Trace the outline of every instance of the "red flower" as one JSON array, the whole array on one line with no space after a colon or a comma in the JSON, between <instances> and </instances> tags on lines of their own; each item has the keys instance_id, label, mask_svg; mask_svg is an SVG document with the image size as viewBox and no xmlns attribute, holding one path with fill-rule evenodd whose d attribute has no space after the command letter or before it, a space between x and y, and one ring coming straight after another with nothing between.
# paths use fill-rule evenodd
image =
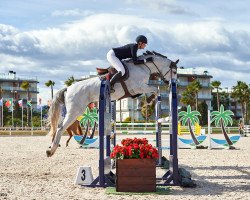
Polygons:
<instances>
[{"instance_id":1,"label":"red flower","mask_svg":"<svg viewBox=\"0 0 250 200\"><path fill-rule=\"evenodd\" d=\"M159 157L157 149L155 148L150 144L148 144L148 140L145 138L142 139L138 138L130 139L132 138L126 138L121 141L122 146L117 145L114 147L112 152L110 156L114 159L114 158L121 159L132 159L130 158L142 159L146 158L151 159L155 159Z\"/></svg>"}]
</instances>

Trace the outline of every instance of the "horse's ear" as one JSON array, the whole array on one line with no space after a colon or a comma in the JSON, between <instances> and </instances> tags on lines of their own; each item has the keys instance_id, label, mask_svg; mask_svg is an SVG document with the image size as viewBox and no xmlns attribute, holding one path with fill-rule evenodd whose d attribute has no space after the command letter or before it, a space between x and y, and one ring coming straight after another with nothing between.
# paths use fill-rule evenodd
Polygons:
<instances>
[{"instance_id":1,"label":"horse's ear","mask_svg":"<svg viewBox=\"0 0 250 200\"><path fill-rule=\"evenodd\" d=\"M175 63L176 65L179 61L179 59L175 61Z\"/></svg>"}]
</instances>

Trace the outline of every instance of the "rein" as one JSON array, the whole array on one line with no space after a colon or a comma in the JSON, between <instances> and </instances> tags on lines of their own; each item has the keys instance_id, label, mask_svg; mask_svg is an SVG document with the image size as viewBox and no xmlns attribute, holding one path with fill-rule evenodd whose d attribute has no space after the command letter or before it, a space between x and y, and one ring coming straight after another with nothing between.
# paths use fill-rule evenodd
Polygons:
<instances>
[{"instance_id":1,"label":"rein","mask_svg":"<svg viewBox=\"0 0 250 200\"><path fill-rule=\"evenodd\" d=\"M158 75L164 83L168 83L168 82L165 77L170 71L171 73L171 80L172 78L172 70L174 67L173 65L172 67L172 62L173 64L172 60L169 68L171 68L163 75L162 73L154 62L153 60L152 62L157 70L159 72L157 73ZM149 66L144 63L145 66L150 70L150 74L151 74L151 70Z\"/></svg>"}]
</instances>

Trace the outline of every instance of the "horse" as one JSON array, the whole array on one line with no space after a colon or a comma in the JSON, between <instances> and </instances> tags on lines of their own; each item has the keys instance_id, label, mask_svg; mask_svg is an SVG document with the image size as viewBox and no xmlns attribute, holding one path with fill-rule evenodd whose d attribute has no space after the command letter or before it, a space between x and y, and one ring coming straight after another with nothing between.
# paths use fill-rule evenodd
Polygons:
<instances>
[{"instance_id":1,"label":"horse","mask_svg":"<svg viewBox=\"0 0 250 200\"><path fill-rule=\"evenodd\" d=\"M58 91L53 99L49 112L49 119L51 128L49 134L53 135L53 141L50 149L46 150L47 157L51 157L56 151L60 142L63 132L76 120L77 116L82 114L86 106L90 103L99 101L101 81L99 77L94 77L89 79L80 81L72 85L67 88L64 88ZM157 94L158 89L156 85L149 85L148 83L149 79L152 74L157 75L163 82L167 84L172 79L177 79L177 64L179 60L175 61L175 62L169 59L165 56L153 51L153 52L146 51L148 52L138 57L138 59L145 59L150 57L154 58L152 62L146 62L143 64L138 65L134 65L132 59L128 60L122 61L127 67L129 71L129 77L125 82L129 91L131 95L135 96L142 93L152 93ZM124 91L121 84L118 81L114 86L115 93L111 93L111 100L117 100L124 96ZM65 105L67 113L63 120L60 120L61 105Z\"/></svg>"},{"instance_id":2,"label":"horse","mask_svg":"<svg viewBox=\"0 0 250 200\"><path fill-rule=\"evenodd\" d=\"M81 130L80 122L77 120L75 120L66 130L68 133L69 134L69 138L66 142L66 147L68 147L69 142L71 139L73 135L83 135L82 128ZM53 140L52 141L53 143Z\"/></svg>"}]
</instances>

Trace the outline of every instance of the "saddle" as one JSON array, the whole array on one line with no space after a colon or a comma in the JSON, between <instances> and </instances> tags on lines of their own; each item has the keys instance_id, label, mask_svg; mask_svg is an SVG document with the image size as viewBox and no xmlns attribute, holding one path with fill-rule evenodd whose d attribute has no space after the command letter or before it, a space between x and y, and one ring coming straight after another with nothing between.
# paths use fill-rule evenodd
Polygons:
<instances>
[{"instance_id":1,"label":"saddle","mask_svg":"<svg viewBox=\"0 0 250 200\"><path fill-rule=\"evenodd\" d=\"M125 82L129 77L129 70L127 66L122 62L123 65L125 70L125 73L121 78L120 82L125 93L119 100L125 98L130 97L135 98L141 95L142 94L133 95L130 93ZM96 68L97 73L100 79L103 80L110 80L113 76L113 75L117 73L117 70L111 66L107 68Z\"/></svg>"},{"instance_id":2,"label":"saddle","mask_svg":"<svg viewBox=\"0 0 250 200\"><path fill-rule=\"evenodd\" d=\"M113 76L113 75L117 73L117 70L111 66L107 68L96 68L97 73L98 75L101 79L102 80L110 80ZM125 71L125 74L121 77L121 81L126 81L129 77L129 71L127 66L123 63L122 63L124 67Z\"/></svg>"},{"instance_id":3,"label":"saddle","mask_svg":"<svg viewBox=\"0 0 250 200\"><path fill-rule=\"evenodd\" d=\"M120 82L125 93L119 100L125 98L129 97L134 98L136 98L142 95L143 94L140 94L132 95L129 91L125 82L129 77L129 70L127 66L122 62L123 65L125 70L125 73L121 78ZM101 81L102 80L110 80L113 76L113 75L117 73L117 70L111 66L107 68L96 68L97 73ZM157 80L158 76L155 74L151 74L149 80ZM154 98L154 94L152 94L147 100L148 103L152 101Z\"/></svg>"}]
</instances>

